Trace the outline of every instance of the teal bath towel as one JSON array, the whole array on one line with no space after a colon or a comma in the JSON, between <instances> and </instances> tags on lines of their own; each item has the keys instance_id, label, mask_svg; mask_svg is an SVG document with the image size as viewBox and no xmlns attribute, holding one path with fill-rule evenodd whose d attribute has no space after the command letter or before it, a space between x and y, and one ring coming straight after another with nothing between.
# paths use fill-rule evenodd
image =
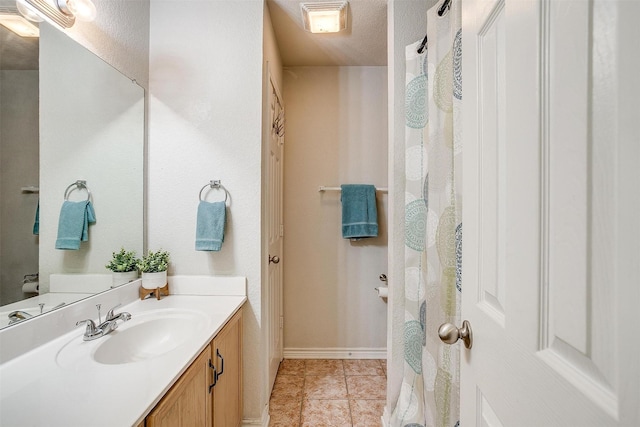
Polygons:
<instances>
[{"instance_id":1,"label":"teal bath towel","mask_svg":"<svg viewBox=\"0 0 640 427\"><path fill-rule=\"evenodd\" d=\"M90 201L73 202L71 201L64 201L60 213L58 229L58 234L55 246L56 249L69 250L79 250L81 241L88 241L88 225L96 222L95 212Z\"/></svg>"},{"instance_id":2,"label":"teal bath towel","mask_svg":"<svg viewBox=\"0 0 640 427\"><path fill-rule=\"evenodd\" d=\"M196 238L195 249L199 251L220 251L222 243L224 240L224 230L226 219L226 205L225 201L213 202L200 201L198 208L197 215Z\"/></svg>"},{"instance_id":3,"label":"teal bath towel","mask_svg":"<svg viewBox=\"0 0 640 427\"><path fill-rule=\"evenodd\" d=\"M341 185L341 191L342 213L342 236L346 239L357 239L378 236L377 210L376 203L376 190L374 185Z\"/></svg>"}]
</instances>

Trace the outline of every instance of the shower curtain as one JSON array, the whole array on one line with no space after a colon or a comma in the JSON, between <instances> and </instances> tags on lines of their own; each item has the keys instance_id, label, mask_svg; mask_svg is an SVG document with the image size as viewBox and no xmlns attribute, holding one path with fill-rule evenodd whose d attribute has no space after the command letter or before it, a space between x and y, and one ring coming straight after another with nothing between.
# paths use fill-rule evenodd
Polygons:
<instances>
[{"instance_id":1,"label":"shower curtain","mask_svg":"<svg viewBox=\"0 0 640 427\"><path fill-rule=\"evenodd\" d=\"M452 0L450 9L439 16L442 1L427 12L427 49L421 54L417 52L420 41L406 47L405 152L405 296L404 300L405 318L403 335L404 343L404 372L399 398L391 416L391 427L453 427L459 425L459 345L445 345L439 339L437 332L440 324L446 322L460 325L460 318L462 227L461 220L462 185L461 172L462 151L460 122L462 93L461 70L461 33L460 0Z\"/></svg>"}]
</instances>

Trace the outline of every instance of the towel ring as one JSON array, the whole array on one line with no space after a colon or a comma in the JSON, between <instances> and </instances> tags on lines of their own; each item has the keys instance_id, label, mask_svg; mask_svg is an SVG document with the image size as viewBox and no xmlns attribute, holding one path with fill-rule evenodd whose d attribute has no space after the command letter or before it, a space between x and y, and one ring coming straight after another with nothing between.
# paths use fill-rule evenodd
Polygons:
<instances>
[{"instance_id":1,"label":"towel ring","mask_svg":"<svg viewBox=\"0 0 640 427\"><path fill-rule=\"evenodd\" d=\"M85 189L87 192L87 201L89 201L91 197L91 192L87 186L86 185L86 181L84 180L78 180L67 187L64 193L64 200L67 201L70 194L73 190L74 185L78 189Z\"/></svg>"},{"instance_id":2,"label":"towel ring","mask_svg":"<svg viewBox=\"0 0 640 427\"><path fill-rule=\"evenodd\" d=\"M221 189L225 192L225 197L224 202L226 203L228 199L228 192L224 186L222 185L220 180L211 180L209 183L202 187L202 188L199 193L199 200L203 202L202 194L204 190L208 187L212 188Z\"/></svg>"}]
</instances>

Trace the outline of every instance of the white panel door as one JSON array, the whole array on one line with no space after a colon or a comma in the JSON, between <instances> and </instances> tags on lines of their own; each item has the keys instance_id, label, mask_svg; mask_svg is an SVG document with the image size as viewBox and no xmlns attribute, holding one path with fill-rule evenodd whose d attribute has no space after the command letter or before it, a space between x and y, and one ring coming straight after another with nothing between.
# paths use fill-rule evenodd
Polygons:
<instances>
[{"instance_id":1,"label":"white panel door","mask_svg":"<svg viewBox=\"0 0 640 427\"><path fill-rule=\"evenodd\" d=\"M464 214L462 318L470 321L473 332L473 348L461 351L461 426L640 426L640 276L640 114L640 34L637 21L640 16L640 2L625 0L463 0L464 164Z\"/></svg>"},{"instance_id":2,"label":"white panel door","mask_svg":"<svg viewBox=\"0 0 640 427\"><path fill-rule=\"evenodd\" d=\"M284 130L284 109L273 81L269 78L268 100L270 108L270 133L268 149L268 170L267 195L268 207L267 218L269 258L268 275L268 292L269 328L268 334L269 346L269 394L273 386L279 365L283 357L283 321L282 317L283 309L282 295L283 277L283 265L281 260L283 243L283 156Z\"/></svg>"}]
</instances>

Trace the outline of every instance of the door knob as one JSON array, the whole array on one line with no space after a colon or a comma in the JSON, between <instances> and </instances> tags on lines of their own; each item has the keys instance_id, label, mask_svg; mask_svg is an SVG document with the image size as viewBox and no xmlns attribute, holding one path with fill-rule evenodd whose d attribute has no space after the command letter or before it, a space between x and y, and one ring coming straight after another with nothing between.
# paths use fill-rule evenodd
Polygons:
<instances>
[{"instance_id":1,"label":"door knob","mask_svg":"<svg viewBox=\"0 0 640 427\"><path fill-rule=\"evenodd\" d=\"M276 255L272 256L269 256L269 263L271 263L278 264L280 261L279 257Z\"/></svg>"},{"instance_id":2,"label":"door knob","mask_svg":"<svg viewBox=\"0 0 640 427\"><path fill-rule=\"evenodd\" d=\"M442 341L447 344L455 344L460 338L464 343L465 347L469 349L472 348L472 340L473 342L472 332L470 324L467 320L464 320L461 328L458 328L454 325L450 323L444 323L439 327L438 334L441 340Z\"/></svg>"}]
</instances>

